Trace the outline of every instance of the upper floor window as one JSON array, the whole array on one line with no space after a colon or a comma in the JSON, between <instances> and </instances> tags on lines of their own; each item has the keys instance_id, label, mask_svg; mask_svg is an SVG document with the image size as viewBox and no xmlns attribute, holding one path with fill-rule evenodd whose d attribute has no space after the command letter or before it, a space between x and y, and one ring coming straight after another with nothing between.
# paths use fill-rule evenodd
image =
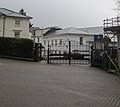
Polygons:
<instances>
[{"instance_id":1,"label":"upper floor window","mask_svg":"<svg viewBox=\"0 0 120 107\"><path fill-rule=\"evenodd\" d=\"M80 45L83 45L83 37L80 37Z\"/></svg>"},{"instance_id":2,"label":"upper floor window","mask_svg":"<svg viewBox=\"0 0 120 107\"><path fill-rule=\"evenodd\" d=\"M51 45L55 44L53 42L55 41L51 40Z\"/></svg>"},{"instance_id":3,"label":"upper floor window","mask_svg":"<svg viewBox=\"0 0 120 107\"><path fill-rule=\"evenodd\" d=\"M62 45L62 39L60 39L59 42L60 45Z\"/></svg>"},{"instance_id":4,"label":"upper floor window","mask_svg":"<svg viewBox=\"0 0 120 107\"><path fill-rule=\"evenodd\" d=\"M15 20L15 25L16 27L20 27L20 20Z\"/></svg>"},{"instance_id":5,"label":"upper floor window","mask_svg":"<svg viewBox=\"0 0 120 107\"><path fill-rule=\"evenodd\" d=\"M55 45L57 45L57 40L55 40Z\"/></svg>"},{"instance_id":6,"label":"upper floor window","mask_svg":"<svg viewBox=\"0 0 120 107\"><path fill-rule=\"evenodd\" d=\"M20 38L20 31L15 31L14 34L15 38Z\"/></svg>"}]
</instances>

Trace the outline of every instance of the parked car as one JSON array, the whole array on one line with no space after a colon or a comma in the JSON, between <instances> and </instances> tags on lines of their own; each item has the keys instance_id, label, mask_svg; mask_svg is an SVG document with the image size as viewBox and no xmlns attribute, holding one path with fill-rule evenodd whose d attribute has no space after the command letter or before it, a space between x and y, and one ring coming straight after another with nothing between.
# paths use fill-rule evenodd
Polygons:
<instances>
[{"instance_id":1,"label":"parked car","mask_svg":"<svg viewBox=\"0 0 120 107\"><path fill-rule=\"evenodd\" d=\"M72 60L73 59L84 59L84 55L82 54L77 50L73 50L71 53Z\"/></svg>"}]
</instances>

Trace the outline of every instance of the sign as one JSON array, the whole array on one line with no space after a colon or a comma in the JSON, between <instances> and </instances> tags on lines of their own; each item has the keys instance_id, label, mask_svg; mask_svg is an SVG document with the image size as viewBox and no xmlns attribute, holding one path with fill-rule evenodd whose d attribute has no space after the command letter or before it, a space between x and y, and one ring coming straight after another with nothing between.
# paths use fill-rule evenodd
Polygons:
<instances>
[{"instance_id":1,"label":"sign","mask_svg":"<svg viewBox=\"0 0 120 107\"><path fill-rule=\"evenodd\" d=\"M103 39L103 35L94 35L94 42L99 42Z\"/></svg>"}]
</instances>

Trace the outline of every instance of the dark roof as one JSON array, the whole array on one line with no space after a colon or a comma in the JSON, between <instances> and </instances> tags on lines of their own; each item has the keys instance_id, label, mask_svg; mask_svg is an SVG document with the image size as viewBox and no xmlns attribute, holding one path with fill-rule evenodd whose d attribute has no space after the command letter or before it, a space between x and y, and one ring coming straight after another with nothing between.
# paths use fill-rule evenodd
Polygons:
<instances>
[{"instance_id":1,"label":"dark roof","mask_svg":"<svg viewBox=\"0 0 120 107\"><path fill-rule=\"evenodd\" d=\"M48 27L49 30L44 34L44 36L49 34L57 30L61 30L63 28L61 28L54 26L56 27Z\"/></svg>"},{"instance_id":2,"label":"dark roof","mask_svg":"<svg viewBox=\"0 0 120 107\"><path fill-rule=\"evenodd\" d=\"M40 30L40 28L38 27L31 27L30 30L30 32L38 30Z\"/></svg>"},{"instance_id":3,"label":"dark roof","mask_svg":"<svg viewBox=\"0 0 120 107\"><path fill-rule=\"evenodd\" d=\"M4 8L0 8L0 15L3 15L11 17L18 17L23 18L32 19L32 17L25 15L23 15L17 12Z\"/></svg>"}]
</instances>

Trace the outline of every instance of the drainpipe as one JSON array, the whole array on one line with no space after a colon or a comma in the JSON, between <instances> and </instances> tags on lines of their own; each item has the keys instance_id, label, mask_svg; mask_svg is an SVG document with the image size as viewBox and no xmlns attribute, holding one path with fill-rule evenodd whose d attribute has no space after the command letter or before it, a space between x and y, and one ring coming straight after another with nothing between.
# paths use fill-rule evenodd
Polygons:
<instances>
[{"instance_id":1,"label":"drainpipe","mask_svg":"<svg viewBox=\"0 0 120 107\"><path fill-rule=\"evenodd\" d=\"M3 38L5 35L5 22L6 16L4 14L3 21Z\"/></svg>"}]
</instances>

